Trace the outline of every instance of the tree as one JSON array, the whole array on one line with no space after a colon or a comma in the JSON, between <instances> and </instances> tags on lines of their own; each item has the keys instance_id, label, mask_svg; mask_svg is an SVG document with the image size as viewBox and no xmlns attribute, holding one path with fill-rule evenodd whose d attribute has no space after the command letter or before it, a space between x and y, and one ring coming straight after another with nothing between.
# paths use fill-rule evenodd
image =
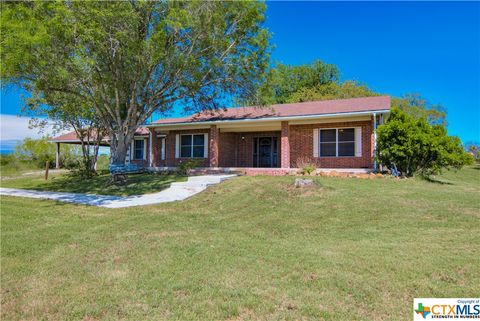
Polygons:
<instances>
[{"instance_id":1,"label":"tree","mask_svg":"<svg viewBox=\"0 0 480 321\"><path fill-rule=\"evenodd\" d=\"M466 144L466 151L472 155L477 163L479 163L480 161L480 144L475 142L470 142Z\"/></svg>"},{"instance_id":2,"label":"tree","mask_svg":"<svg viewBox=\"0 0 480 321\"><path fill-rule=\"evenodd\" d=\"M367 86L356 81L349 80L342 82L339 81L339 69L334 65L325 63L317 59L314 63L309 64L294 66L279 64L270 70L268 81L261 87L260 92L264 102L268 104L277 103L292 103L321 100L340 99L363 97L378 96L379 94L371 89ZM396 107L416 118L426 117L430 124L447 125L446 117L447 115L446 109L440 104L433 104L419 94L406 94L400 97L392 97L392 107Z\"/></svg>"},{"instance_id":3,"label":"tree","mask_svg":"<svg viewBox=\"0 0 480 321\"><path fill-rule=\"evenodd\" d=\"M302 102L320 100L351 98L360 97L376 96L379 95L366 86L355 81L346 81L342 83L339 80L339 71L336 65L324 63L320 60L317 60L312 63L296 66L280 64L270 70L268 79L260 89L260 94L265 104L276 104Z\"/></svg>"},{"instance_id":4,"label":"tree","mask_svg":"<svg viewBox=\"0 0 480 321\"><path fill-rule=\"evenodd\" d=\"M442 125L447 126L447 121L446 119L447 115L446 108L439 104L431 104L427 99L423 98L420 94L416 93L409 93L411 94L406 94L401 97L392 99L392 107L396 107L407 113L415 118L420 118L425 117L431 125Z\"/></svg>"},{"instance_id":5,"label":"tree","mask_svg":"<svg viewBox=\"0 0 480 321\"><path fill-rule=\"evenodd\" d=\"M27 110L29 115L38 116L48 115L48 119L42 118L33 118L30 122L33 126L42 128L53 120L56 131L73 129L76 135L79 140L82 154L82 161L80 164L79 173L89 178L96 173L95 164L97 163L99 148L107 132L102 126L103 124L96 113L94 108L81 101L78 97L58 92L52 92L40 93L34 88L32 93L32 97L27 99Z\"/></svg>"},{"instance_id":6,"label":"tree","mask_svg":"<svg viewBox=\"0 0 480 321\"><path fill-rule=\"evenodd\" d=\"M81 107L87 106L92 107L110 137L111 143L111 156L113 164L123 164L135 130L155 112L164 113L176 106L185 105L194 110L216 109L232 99L251 100L264 79L269 57L268 31L262 27L265 5L259 2L207 1L104 1L81 2L74 1L56 2L28 2L3 4L2 14L2 32L1 75L4 82L17 84L28 90L39 93L48 105L56 105L55 92L84 101Z\"/></svg>"},{"instance_id":7,"label":"tree","mask_svg":"<svg viewBox=\"0 0 480 321\"><path fill-rule=\"evenodd\" d=\"M459 138L457 137L448 136L445 127L441 125L430 125L425 117L416 118L397 108L393 108L389 118L385 124L378 127L377 135L378 139L377 141L378 157L379 161L391 168L394 164L400 172L406 176L411 176L418 172L423 176L427 176L439 173L444 168L454 168L458 169L465 165L473 163L473 157L464 151L463 147Z\"/></svg>"},{"instance_id":8,"label":"tree","mask_svg":"<svg viewBox=\"0 0 480 321\"><path fill-rule=\"evenodd\" d=\"M48 141L48 137L44 137L39 139L25 138L20 144L16 145L14 156L20 161L32 163L41 168L44 167L47 160L53 168L56 155L56 148L55 144ZM61 155L61 162L67 165L71 165L76 163L79 157L79 151L73 146L65 146L65 147Z\"/></svg>"},{"instance_id":9,"label":"tree","mask_svg":"<svg viewBox=\"0 0 480 321\"><path fill-rule=\"evenodd\" d=\"M362 85L354 81L346 81L340 84L335 82L322 85L318 85L314 87L305 87L300 89L293 93L288 97L287 102L293 103L298 102L322 100L354 98L361 97L378 96L378 94L374 92L365 85Z\"/></svg>"},{"instance_id":10,"label":"tree","mask_svg":"<svg viewBox=\"0 0 480 321\"><path fill-rule=\"evenodd\" d=\"M334 83L338 81L339 76L339 72L336 66L332 64L327 64L319 60L317 60L310 64L296 66L279 64L274 68L270 69L268 79L260 89L260 94L266 104L279 104L291 102L291 96L301 90L313 88Z\"/></svg>"}]
</instances>

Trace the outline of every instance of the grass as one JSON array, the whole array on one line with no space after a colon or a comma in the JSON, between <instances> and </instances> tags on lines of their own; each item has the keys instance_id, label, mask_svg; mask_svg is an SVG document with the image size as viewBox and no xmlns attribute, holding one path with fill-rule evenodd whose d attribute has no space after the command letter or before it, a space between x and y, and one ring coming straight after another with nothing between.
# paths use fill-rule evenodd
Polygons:
<instances>
[{"instance_id":1,"label":"grass","mask_svg":"<svg viewBox=\"0 0 480 321\"><path fill-rule=\"evenodd\" d=\"M187 178L175 175L161 175L145 173L128 175L127 184L120 186L121 185L110 184L111 175L104 171L97 176L90 179L86 179L68 174L55 174L49 175L49 179L46 181L43 174L36 175L22 176L13 179L9 178L1 181L1 187L31 189L45 191L67 192L125 196L130 195L137 195L156 192L169 187L172 182L181 181L185 181Z\"/></svg>"},{"instance_id":2,"label":"grass","mask_svg":"<svg viewBox=\"0 0 480 321\"><path fill-rule=\"evenodd\" d=\"M27 162L17 161L11 161L12 157L9 155L0 155L0 173L2 177L8 176L12 176L22 174L26 172L41 171L42 169L35 165Z\"/></svg>"},{"instance_id":3,"label":"grass","mask_svg":"<svg viewBox=\"0 0 480 321\"><path fill-rule=\"evenodd\" d=\"M315 177L318 187L307 189L293 189L293 177L239 177L213 187L183 202L114 210L13 197L1 197L1 262L2 320L145 320L407 320L412 318L413 297L476 297L480 291L480 170L468 168L458 172L450 172L435 179L448 184L439 184L417 179L398 180L384 179L370 180Z\"/></svg>"}]
</instances>

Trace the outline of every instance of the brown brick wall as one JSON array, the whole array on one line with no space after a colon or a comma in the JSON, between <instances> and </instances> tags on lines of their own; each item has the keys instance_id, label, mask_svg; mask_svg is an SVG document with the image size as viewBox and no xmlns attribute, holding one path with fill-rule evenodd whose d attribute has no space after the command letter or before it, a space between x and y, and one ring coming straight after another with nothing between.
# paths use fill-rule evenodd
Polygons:
<instances>
[{"instance_id":1,"label":"brown brick wall","mask_svg":"<svg viewBox=\"0 0 480 321\"><path fill-rule=\"evenodd\" d=\"M166 139L166 166L172 167L178 165L179 163L189 159L190 158L181 158L175 159L175 152L176 134L192 134L205 133L209 133L209 129L198 129L196 130L187 130L171 131L167 134ZM200 166L205 167L209 167L209 160L207 154L207 158L203 158ZM204 142L207 144L209 142Z\"/></svg>"},{"instance_id":2,"label":"brown brick wall","mask_svg":"<svg viewBox=\"0 0 480 321\"><path fill-rule=\"evenodd\" d=\"M253 167L253 160L254 138L259 137L277 137L278 151L277 162L280 166L281 152L280 131L274 131L270 132L259 132L237 133L220 133L219 148L219 167Z\"/></svg>"},{"instance_id":3,"label":"brown brick wall","mask_svg":"<svg viewBox=\"0 0 480 321\"><path fill-rule=\"evenodd\" d=\"M281 157L280 167L285 168L291 167L290 164L291 163L290 158L290 146L289 129L290 127L287 121L282 121L281 124L281 141L280 145L281 149L280 159Z\"/></svg>"},{"instance_id":4,"label":"brown brick wall","mask_svg":"<svg viewBox=\"0 0 480 321\"><path fill-rule=\"evenodd\" d=\"M238 138L238 133L220 133L219 138L219 167L237 167L236 157L237 153L237 149L236 149Z\"/></svg>"},{"instance_id":5,"label":"brown brick wall","mask_svg":"<svg viewBox=\"0 0 480 321\"><path fill-rule=\"evenodd\" d=\"M319 168L372 168L373 164L372 151L373 140L372 125L371 121L364 121L360 122L348 122L321 124L295 125L290 125L290 139L291 161L291 167L296 167L296 161L300 156L312 158L316 163ZM323 157L313 158L313 129L335 128L346 127L358 127L362 126L362 157Z\"/></svg>"},{"instance_id":6,"label":"brown brick wall","mask_svg":"<svg viewBox=\"0 0 480 321\"><path fill-rule=\"evenodd\" d=\"M161 143L162 139L161 137L157 137L157 133L153 131L152 134L152 165L155 167L162 167L166 166L165 164L165 160L161 160Z\"/></svg>"},{"instance_id":7,"label":"brown brick wall","mask_svg":"<svg viewBox=\"0 0 480 321\"><path fill-rule=\"evenodd\" d=\"M284 133L288 132L289 137L290 159L290 167L296 167L296 162L299 157L303 157L312 158L316 163L319 168L372 168L373 164L373 142L372 121L362 121L360 122L348 122L321 124L295 125L289 125L288 129L284 127ZM255 137L277 137L278 151L277 164L281 166L281 157L282 153L281 142L281 131L261 132L231 133L222 133L221 130L218 134L218 167L253 167L253 150L254 146L253 142ZM358 127L362 127L362 157L320 157L313 159L313 129L351 127ZM166 159L164 163L154 159L156 166L175 166L184 159L175 159L175 138L176 134L183 134L210 133L210 129L199 129L197 130L190 130L172 131L167 134L166 141ZM160 158L160 139L156 139L152 142L154 154ZM209 167L209 158L205 158L200 166ZM148 149L148 138L147 140L147 151ZM211 138L209 134L209 142Z\"/></svg>"},{"instance_id":8,"label":"brown brick wall","mask_svg":"<svg viewBox=\"0 0 480 321\"><path fill-rule=\"evenodd\" d=\"M210 128L209 133L208 140L208 151L209 167L218 167L219 165L219 130L216 125L212 125Z\"/></svg>"},{"instance_id":9,"label":"brown brick wall","mask_svg":"<svg viewBox=\"0 0 480 321\"><path fill-rule=\"evenodd\" d=\"M254 142L254 138L259 137L277 137L278 150L277 153L277 163L280 167L281 150L280 131L274 131L270 132L259 132L239 133L237 156L238 154L237 164L239 164L235 167L253 167L253 156ZM241 138L244 137L244 139Z\"/></svg>"}]
</instances>

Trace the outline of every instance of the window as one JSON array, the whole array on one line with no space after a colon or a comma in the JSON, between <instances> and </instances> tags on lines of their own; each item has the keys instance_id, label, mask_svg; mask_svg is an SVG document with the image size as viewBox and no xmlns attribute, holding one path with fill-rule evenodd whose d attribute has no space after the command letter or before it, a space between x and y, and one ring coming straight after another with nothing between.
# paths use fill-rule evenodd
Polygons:
<instances>
[{"instance_id":1,"label":"window","mask_svg":"<svg viewBox=\"0 0 480 321\"><path fill-rule=\"evenodd\" d=\"M140 159L144 159L144 143L145 141L143 139L139 140L135 139L134 142L134 159L138 160Z\"/></svg>"},{"instance_id":2,"label":"window","mask_svg":"<svg viewBox=\"0 0 480 321\"><path fill-rule=\"evenodd\" d=\"M330 129L326 130L320 130L320 156L323 157L336 156L336 129Z\"/></svg>"},{"instance_id":3,"label":"window","mask_svg":"<svg viewBox=\"0 0 480 321\"><path fill-rule=\"evenodd\" d=\"M185 158L201 158L205 157L204 152L205 142L205 138L204 134L199 134L195 135L180 135L180 157Z\"/></svg>"},{"instance_id":4,"label":"window","mask_svg":"<svg viewBox=\"0 0 480 321\"><path fill-rule=\"evenodd\" d=\"M319 138L320 146L320 157L348 157L355 156L355 128L341 128L339 129L330 129L320 130L320 140Z\"/></svg>"},{"instance_id":5,"label":"window","mask_svg":"<svg viewBox=\"0 0 480 321\"><path fill-rule=\"evenodd\" d=\"M346 129L338 129L338 156L355 156L355 132L354 128L350 128Z\"/></svg>"}]
</instances>

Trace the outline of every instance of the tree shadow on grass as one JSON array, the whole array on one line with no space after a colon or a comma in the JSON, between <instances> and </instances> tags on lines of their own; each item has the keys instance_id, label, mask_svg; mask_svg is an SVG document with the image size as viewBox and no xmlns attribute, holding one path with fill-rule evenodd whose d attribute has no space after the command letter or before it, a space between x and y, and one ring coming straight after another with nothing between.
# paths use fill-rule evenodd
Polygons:
<instances>
[{"instance_id":1,"label":"tree shadow on grass","mask_svg":"<svg viewBox=\"0 0 480 321\"><path fill-rule=\"evenodd\" d=\"M451 182L445 181L443 181L431 176L420 176L421 178L422 179L430 183L438 184L443 185L455 185Z\"/></svg>"},{"instance_id":2,"label":"tree shadow on grass","mask_svg":"<svg viewBox=\"0 0 480 321\"><path fill-rule=\"evenodd\" d=\"M183 179L175 175L138 174L133 175L129 175L126 184L122 185L110 184L111 176L108 174L103 174L90 178L85 178L73 175L68 175L56 178L44 183L38 185L35 189L39 190L48 191L92 194L105 195L130 196L158 192L169 187L172 183Z\"/></svg>"}]
</instances>

